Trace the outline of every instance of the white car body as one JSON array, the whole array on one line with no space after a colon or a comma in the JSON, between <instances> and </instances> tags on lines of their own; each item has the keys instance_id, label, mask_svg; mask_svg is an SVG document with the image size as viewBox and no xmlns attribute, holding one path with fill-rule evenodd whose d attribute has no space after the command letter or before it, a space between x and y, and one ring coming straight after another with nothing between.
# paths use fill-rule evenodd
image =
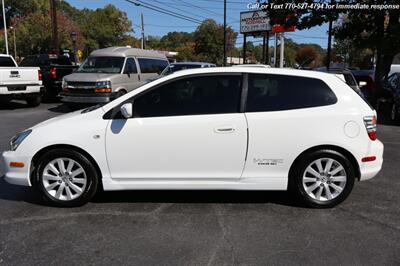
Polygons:
<instances>
[{"instance_id":1,"label":"white car body","mask_svg":"<svg viewBox=\"0 0 400 266\"><path fill-rule=\"evenodd\" d=\"M357 176L360 180L366 180L375 176L381 170L383 158L383 144L378 140L370 141L362 117L369 116L376 116L376 112L369 107L361 98L343 82L334 75L312 71L266 68L233 67L235 68L211 68L186 70L175 73L146 84L94 111L83 113L79 111L54 118L34 126L31 133L15 151L5 151L3 155L6 167L5 179L12 184L31 186L32 159L38 152L49 147L75 147L92 158L100 170L104 190L157 189L217 189L252 190L286 190L288 186L288 176L294 161L304 152L314 147L325 146L337 147L351 154L359 169ZM166 81L189 75L206 75L218 73L235 73L278 74L319 79L326 83L337 97L337 102L332 105L283 111L200 115L186 116L121 119L102 119L105 114L128 99ZM10 167L10 162L24 162L24 167L20 168ZM362 158L376 155L376 160L369 162L362 162Z\"/></svg>"}]
</instances>

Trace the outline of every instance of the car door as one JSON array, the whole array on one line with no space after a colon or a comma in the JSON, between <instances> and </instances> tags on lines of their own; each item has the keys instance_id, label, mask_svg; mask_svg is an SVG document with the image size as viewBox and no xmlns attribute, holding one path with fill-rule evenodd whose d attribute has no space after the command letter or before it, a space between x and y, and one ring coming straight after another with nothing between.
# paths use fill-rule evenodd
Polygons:
<instances>
[{"instance_id":1,"label":"car door","mask_svg":"<svg viewBox=\"0 0 400 266\"><path fill-rule=\"evenodd\" d=\"M240 112L240 104L242 76L237 74L234 75L190 76L167 82L138 95L129 100L133 103L133 119L121 119L117 117L109 122L106 134L106 148L109 167L113 179L138 179L142 178L159 179L236 179L240 178L244 165L247 143L247 125L244 114Z\"/></svg>"},{"instance_id":2,"label":"car door","mask_svg":"<svg viewBox=\"0 0 400 266\"><path fill-rule=\"evenodd\" d=\"M135 59L131 57L130 57L126 59L126 61L123 73L122 82L127 91L130 91L138 87L142 83L140 83L136 64Z\"/></svg>"}]
</instances>

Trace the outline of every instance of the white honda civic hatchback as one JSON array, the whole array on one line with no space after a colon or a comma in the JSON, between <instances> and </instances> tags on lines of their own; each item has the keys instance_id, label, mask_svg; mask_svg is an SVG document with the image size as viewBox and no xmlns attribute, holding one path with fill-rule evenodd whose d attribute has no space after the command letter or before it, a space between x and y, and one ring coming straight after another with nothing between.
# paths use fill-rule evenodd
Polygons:
<instances>
[{"instance_id":1,"label":"white honda civic hatchback","mask_svg":"<svg viewBox=\"0 0 400 266\"><path fill-rule=\"evenodd\" d=\"M101 187L106 191L111 190L185 189L196 190L289 190L310 207L331 207L343 201L350 193L356 180L366 180L372 178L380 171L383 160L383 145L376 137L376 113L359 95L336 76L318 72L283 69L235 67L231 68L211 68L180 71L149 83L103 106L94 107L50 119L16 135L11 141L11 150L3 152L6 168L5 180L13 184L37 187L48 201L59 206L77 206L88 202Z\"/></svg>"}]
</instances>

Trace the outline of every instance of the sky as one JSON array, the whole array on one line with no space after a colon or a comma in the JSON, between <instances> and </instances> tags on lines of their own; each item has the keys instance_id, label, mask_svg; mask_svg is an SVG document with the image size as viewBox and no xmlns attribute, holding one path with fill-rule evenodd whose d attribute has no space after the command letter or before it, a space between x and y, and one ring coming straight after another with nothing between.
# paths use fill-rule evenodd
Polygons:
<instances>
[{"instance_id":1,"label":"sky","mask_svg":"<svg viewBox=\"0 0 400 266\"><path fill-rule=\"evenodd\" d=\"M111 3L121 10L127 13L129 19L133 22L134 36L140 38L140 15L142 12L144 16L145 32L145 36L162 36L171 31L184 31L191 32L195 30L198 24L154 11L140 6L137 6L124 0L63 0L80 9L84 8L97 9ZM211 18L222 24L223 22L223 16L224 0L141 0L142 2L157 6L165 10L170 10L181 15L202 21L208 18ZM327 24L307 30L292 32L294 33L285 33L285 37L291 38L298 43L314 43L319 44L322 48L327 48ZM248 11L247 4L256 2L253 0L227 0L227 23L237 32L239 32L239 26L240 12ZM243 42L243 35L239 34L237 40L237 46L241 46ZM254 39L249 37L247 41L253 41L255 44L263 42L261 38ZM271 46L273 41L271 37L270 44Z\"/></svg>"}]
</instances>

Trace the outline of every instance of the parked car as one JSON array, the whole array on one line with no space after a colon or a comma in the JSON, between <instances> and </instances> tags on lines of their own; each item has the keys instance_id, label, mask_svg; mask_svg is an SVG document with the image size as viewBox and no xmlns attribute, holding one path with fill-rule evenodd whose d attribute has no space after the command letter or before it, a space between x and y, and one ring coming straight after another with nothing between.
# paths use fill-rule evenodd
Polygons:
<instances>
[{"instance_id":1,"label":"parked car","mask_svg":"<svg viewBox=\"0 0 400 266\"><path fill-rule=\"evenodd\" d=\"M156 76L149 78L144 83L148 83L158 79L162 77L173 73L177 71L188 69L201 68L216 67L216 65L211 63L201 62L174 62L176 63L172 63L168 66L161 72L160 76Z\"/></svg>"},{"instance_id":2,"label":"parked car","mask_svg":"<svg viewBox=\"0 0 400 266\"><path fill-rule=\"evenodd\" d=\"M375 74L374 70L353 70L355 71L351 71L359 86L361 91L366 99L372 104L375 106L376 104L376 93Z\"/></svg>"},{"instance_id":3,"label":"parked car","mask_svg":"<svg viewBox=\"0 0 400 266\"><path fill-rule=\"evenodd\" d=\"M400 72L400 64L392 64L391 67L390 71L388 75L389 76L393 74L393 73L397 73Z\"/></svg>"},{"instance_id":4,"label":"parked car","mask_svg":"<svg viewBox=\"0 0 400 266\"><path fill-rule=\"evenodd\" d=\"M216 65L211 63L203 62L174 62L176 63L171 63L168 67L164 69L161 75L163 76L174 73L174 72L187 69L202 68L216 67Z\"/></svg>"},{"instance_id":5,"label":"parked car","mask_svg":"<svg viewBox=\"0 0 400 266\"><path fill-rule=\"evenodd\" d=\"M180 71L144 85L101 107L94 107L57 117L19 133L11 141L11 150L3 153L6 167L5 179L12 184L37 187L50 202L59 206L79 206L90 200L100 186L105 190L153 189L177 189L290 190L311 207L332 207L343 201L350 193L356 180L366 180L372 178L380 171L383 160L383 144L377 139L376 114L357 93L333 75L311 71L265 68L228 67L224 68L205 68Z\"/></svg>"},{"instance_id":6,"label":"parked car","mask_svg":"<svg viewBox=\"0 0 400 266\"><path fill-rule=\"evenodd\" d=\"M392 74L386 79L382 82L382 91L378 100L378 106L379 110L390 108L390 117L392 121L399 122L400 118L400 72Z\"/></svg>"},{"instance_id":7,"label":"parked car","mask_svg":"<svg viewBox=\"0 0 400 266\"><path fill-rule=\"evenodd\" d=\"M127 47L109 47L111 48L102 49L92 52L75 73L65 76L63 80L63 91L60 93L61 99L64 103L105 103L121 96L128 92L133 90L142 85L146 79L160 75L163 70L169 65L167 58L162 54L154 51L138 49Z\"/></svg>"},{"instance_id":8,"label":"parked car","mask_svg":"<svg viewBox=\"0 0 400 266\"><path fill-rule=\"evenodd\" d=\"M20 65L23 66L31 66L40 67L42 74L43 83L44 87L44 96L51 98L56 98L61 91L62 81L63 77L72 73L79 66L72 65L70 58L64 55L50 54L38 54L28 56L23 59Z\"/></svg>"},{"instance_id":9,"label":"parked car","mask_svg":"<svg viewBox=\"0 0 400 266\"><path fill-rule=\"evenodd\" d=\"M28 105L34 107L39 105L41 101L42 75L40 69L36 67L19 67L13 57L9 55L4 54L0 54L0 99L4 101L9 101L13 99L22 99L26 101Z\"/></svg>"},{"instance_id":10,"label":"parked car","mask_svg":"<svg viewBox=\"0 0 400 266\"><path fill-rule=\"evenodd\" d=\"M231 67L256 67L267 68L271 68L271 66L270 65L262 64L241 64L239 65L234 65Z\"/></svg>"},{"instance_id":11,"label":"parked car","mask_svg":"<svg viewBox=\"0 0 400 266\"><path fill-rule=\"evenodd\" d=\"M344 82L354 90L358 93L360 94L362 93L351 71L347 69L334 68L330 68L329 71L326 67L323 67L315 69L317 71L325 72L333 74Z\"/></svg>"}]
</instances>

